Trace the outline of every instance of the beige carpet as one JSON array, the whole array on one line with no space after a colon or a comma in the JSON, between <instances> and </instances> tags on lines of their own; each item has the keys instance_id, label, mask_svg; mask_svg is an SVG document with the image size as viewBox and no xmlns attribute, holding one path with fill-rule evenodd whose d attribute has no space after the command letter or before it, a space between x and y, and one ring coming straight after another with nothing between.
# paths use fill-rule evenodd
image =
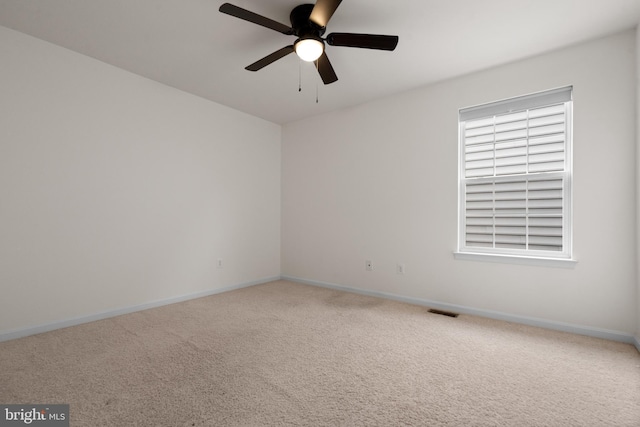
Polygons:
<instances>
[{"instance_id":1,"label":"beige carpet","mask_svg":"<svg viewBox=\"0 0 640 427\"><path fill-rule=\"evenodd\" d=\"M640 426L640 353L630 345L468 316L451 318L429 313L422 307L326 289L280 281L6 342L0 344L0 403L70 403L71 426L617 426Z\"/></svg>"}]
</instances>

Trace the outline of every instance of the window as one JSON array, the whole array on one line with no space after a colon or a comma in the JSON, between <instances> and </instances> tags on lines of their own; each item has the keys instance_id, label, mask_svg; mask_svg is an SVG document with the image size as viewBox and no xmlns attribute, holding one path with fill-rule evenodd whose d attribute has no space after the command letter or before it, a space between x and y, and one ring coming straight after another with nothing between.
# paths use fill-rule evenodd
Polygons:
<instances>
[{"instance_id":1,"label":"window","mask_svg":"<svg viewBox=\"0 0 640 427\"><path fill-rule=\"evenodd\" d=\"M572 86L459 110L459 182L459 254L476 254L567 259L571 258L571 170Z\"/></svg>"}]
</instances>

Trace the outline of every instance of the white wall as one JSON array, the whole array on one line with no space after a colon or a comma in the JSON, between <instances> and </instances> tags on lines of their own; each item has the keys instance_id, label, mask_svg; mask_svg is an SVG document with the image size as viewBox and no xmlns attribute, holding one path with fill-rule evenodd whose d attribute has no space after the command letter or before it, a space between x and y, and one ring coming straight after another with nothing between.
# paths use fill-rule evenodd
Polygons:
<instances>
[{"instance_id":1,"label":"white wall","mask_svg":"<svg viewBox=\"0 0 640 427\"><path fill-rule=\"evenodd\" d=\"M640 351L640 24L636 29L636 89L637 93L636 112L636 124L637 128L636 137L637 144L636 147L636 190L637 204L636 211L637 217L636 226L637 240L636 244L637 264L637 274L636 278L637 282L637 325L635 337L636 337L636 345Z\"/></svg>"},{"instance_id":2,"label":"white wall","mask_svg":"<svg viewBox=\"0 0 640 427\"><path fill-rule=\"evenodd\" d=\"M272 278L280 275L280 126L204 100L0 26L0 230L0 334L144 304ZM216 268L216 259L223 258L223 269Z\"/></svg>"},{"instance_id":3,"label":"white wall","mask_svg":"<svg viewBox=\"0 0 640 427\"><path fill-rule=\"evenodd\" d=\"M628 32L426 87L364 105L283 126L282 164L282 272L285 276L485 310L615 332L631 337L636 329L636 247L635 138L635 31ZM459 108L567 85L574 85L574 247L578 265L572 269L476 262L453 259L457 236L457 112ZM396 275L397 262L406 264L406 275ZM365 272L365 259L373 260L374 271Z\"/></svg>"}]
</instances>

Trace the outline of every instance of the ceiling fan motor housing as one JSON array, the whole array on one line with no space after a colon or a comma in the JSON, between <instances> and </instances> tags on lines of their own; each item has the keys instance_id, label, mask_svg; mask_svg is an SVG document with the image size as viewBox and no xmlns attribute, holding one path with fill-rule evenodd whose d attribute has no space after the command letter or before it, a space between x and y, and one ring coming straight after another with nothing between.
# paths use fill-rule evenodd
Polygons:
<instances>
[{"instance_id":1,"label":"ceiling fan motor housing","mask_svg":"<svg viewBox=\"0 0 640 427\"><path fill-rule=\"evenodd\" d=\"M303 4L295 7L291 12L290 17L291 25L294 30L294 34L300 38L315 38L319 39L324 33L326 29L316 24L309 19L312 11L315 5L313 4Z\"/></svg>"}]
</instances>

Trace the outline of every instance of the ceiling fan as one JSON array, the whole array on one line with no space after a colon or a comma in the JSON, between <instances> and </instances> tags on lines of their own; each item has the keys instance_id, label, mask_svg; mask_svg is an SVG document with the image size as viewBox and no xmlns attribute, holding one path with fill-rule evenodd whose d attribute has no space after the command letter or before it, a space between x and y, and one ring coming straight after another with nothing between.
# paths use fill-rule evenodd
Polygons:
<instances>
[{"instance_id":1,"label":"ceiling fan","mask_svg":"<svg viewBox=\"0 0 640 427\"><path fill-rule=\"evenodd\" d=\"M329 45L392 51L396 48L399 39L398 36L351 33L331 33L326 38L322 38L330 19L340 4L342 0L317 0L315 4L302 4L294 8L290 14L291 27L226 2L219 7L220 12L248 21L287 35L293 35L298 38L293 44L284 47L245 67L248 71L257 71L294 51L303 61L314 62L324 84L329 84L339 80L325 52L325 42Z\"/></svg>"}]
</instances>

